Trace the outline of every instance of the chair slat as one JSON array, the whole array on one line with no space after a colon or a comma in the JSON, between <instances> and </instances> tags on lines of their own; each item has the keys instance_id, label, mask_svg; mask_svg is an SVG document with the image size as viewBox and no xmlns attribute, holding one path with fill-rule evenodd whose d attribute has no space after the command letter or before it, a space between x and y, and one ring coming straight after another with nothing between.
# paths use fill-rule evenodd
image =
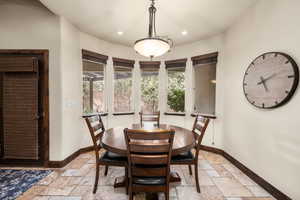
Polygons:
<instances>
[{"instance_id":1,"label":"chair slat","mask_svg":"<svg viewBox=\"0 0 300 200\"><path fill-rule=\"evenodd\" d=\"M153 165L162 164L167 164L168 162L168 155L145 155L131 154L131 160L133 164L149 164Z\"/></svg>"},{"instance_id":2,"label":"chair slat","mask_svg":"<svg viewBox=\"0 0 300 200\"><path fill-rule=\"evenodd\" d=\"M166 176L167 174L167 168L166 166L160 167L151 168L135 167L136 166L132 167L132 175L135 176L139 176L150 177L155 176L153 177L158 176Z\"/></svg>"},{"instance_id":3,"label":"chair slat","mask_svg":"<svg viewBox=\"0 0 300 200\"><path fill-rule=\"evenodd\" d=\"M91 123L98 121L100 121L99 116L95 115L97 116L94 116L88 117L88 119L90 122Z\"/></svg>"},{"instance_id":4,"label":"chair slat","mask_svg":"<svg viewBox=\"0 0 300 200\"><path fill-rule=\"evenodd\" d=\"M97 131L103 128L103 124L99 123L100 124L96 124L94 127L93 125L93 131Z\"/></svg>"},{"instance_id":5,"label":"chair slat","mask_svg":"<svg viewBox=\"0 0 300 200\"><path fill-rule=\"evenodd\" d=\"M151 144L130 144L130 151L133 152L148 153L146 152L161 153L165 153L169 151L169 145L168 143L166 144L159 144L155 145Z\"/></svg>"},{"instance_id":6,"label":"chair slat","mask_svg":"<svg viewBox=\"0 0 300 200\"><path fill-rule=\"evenodd\" d=\"M153 134L154 132L149 133L144 131L145 132L139 131L132 133L128 133L128 135L129 139L140 140L138 139L143 140L152 140L157 139L164 140L169 139L169 135L164 133L159 132L155 132L155 134Z\"/></svg>"}]
</instances>

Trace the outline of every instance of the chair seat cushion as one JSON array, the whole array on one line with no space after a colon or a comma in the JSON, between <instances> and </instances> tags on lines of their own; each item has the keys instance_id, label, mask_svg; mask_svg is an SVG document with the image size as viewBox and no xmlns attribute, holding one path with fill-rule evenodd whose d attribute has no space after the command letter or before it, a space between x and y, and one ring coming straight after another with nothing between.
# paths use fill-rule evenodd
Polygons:
<instances>
[{"instance_id":1,"label":"chair seat cushion","mask_svg":"<svg viewBox=\"0 0 300 200\"><path fill-rule=\"evenodd\" d=\"M195 158L192 152L190 151L186 151L188 152L185 152L175 156L172 156L171 161L171 163L177 163L184 162L182 163L193 161Z\"/></svg>"},{"instance_id":2,"label":"chair seat cushion","mask_svg":"<svg viewBox=\"0 0 300 200\"><path fill-rule=\"evenodd\" d=\"M133 184L146 185L162 185L166 184L166 178L162 177L134 177L133 180Z\"/></svg>"},{"instance_id":3,"label":"chair seat cushion","mask_svg":"<svg viewBox=\"0 0 300 200\"><path fill-rule=\"evenodd\" d=\"M101 155L100 160L107 162L125 162L127 161L127 157L125 156L120 155L112 152L106 151Z\"/></svg>"}]
</instances>

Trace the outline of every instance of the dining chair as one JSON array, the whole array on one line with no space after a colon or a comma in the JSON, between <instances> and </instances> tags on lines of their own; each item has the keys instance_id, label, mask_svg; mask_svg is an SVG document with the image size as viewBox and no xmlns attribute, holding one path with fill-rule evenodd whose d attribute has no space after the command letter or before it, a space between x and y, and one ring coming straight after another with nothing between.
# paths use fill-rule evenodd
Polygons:
<instances>
[{"instance_id":1,"label":"dining chair","mask_svg":"<svg viewBox=\"0 0 300 200\"><path fill-rule=\"evenodd\" d=\"M96 173L94 186L93 193L96 193L98 184L99 176L99 169L100 165L106 166L105 167L105 171L104 175L106 176L108 171L108 166L116 166L125 167L125 172L127 177L127 158L126 156L122 156L113 152L105 151L100 155L100 151L102 148L101 141L102 137L105 132L105 128L102 120L100 115L93 115L95 116L91 116L85 117L85 120L89 129L90 134L93 142L93 148L95 153L96 159ZM128 182L126 182L126 188L128 188Z\"/></svg>"},{"instance_id":2,"label":"dining chair","mask_svg":"<svg viewBox=\"0 0 300 200\"><path fill-rule=\"evenodd\" d=\"M192 131L194 135L195 139L195 148L194 146L195 151L195 155L190 151L174 156L172 156L171 161L171 165L188 165L189 169L190 175L192 175L192 170L191 166L194 165L195 173L196 188L198 193L200 193L200 189L198 173L198 162L199 152L201 147L201 143L203 138L206 131L206 129L209 123L209 118L206 118L202 116L197 115L195 119Z\"/></svg>"},{"instance_id":3,"label":"dining chair","mask_svg":"<svg viewBox=\"0 0 300 200\"><path fill-rule=\"evenodd\" d=\"M160 111L152 112L153 113L149 112L143 112L143 109L140 113L139 111L140 119L140 125L143 126L143 122L151 122L156 123L159 128L160 122Z\"/></svg>"},{"instance_id":4,"label":"dining chair","mask_svg":"<svg viewBox=\"0 0 300 200\"><path fill-rule=\"evenodd\" d=\"M129 179L129 200L133 200L133 194L137 192L164 192L165 194L166 200L169 200L169 193L170 171L170 162L175 131L171 129L169 130L153 130L149 131L143 130L124 129L124 132L127 148Z\"/></svg>"}]
</instances>

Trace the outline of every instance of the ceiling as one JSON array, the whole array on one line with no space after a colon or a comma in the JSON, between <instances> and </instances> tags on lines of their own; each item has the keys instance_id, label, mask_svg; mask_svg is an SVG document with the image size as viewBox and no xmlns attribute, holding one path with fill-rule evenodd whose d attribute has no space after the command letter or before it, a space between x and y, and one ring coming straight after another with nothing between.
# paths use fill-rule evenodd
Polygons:
<instances>
[{"instance_id":1,"label":"ceiling","mask_svg":"<svg viewBox=\"0 0 300 200\"><path fill-rule=\"evenodd\" d=\"M125 45L132 46L135 40L146 37L148 30L148 8L150 4L150 0L40 0L45 6L58 15L64 16L82 31L90 34L107 41ZM253 4L258 0L156 0L157 13L156 16L156 27L158 36L168 36L173 39L175 45L179 45L189 43L215 35L226 30L231 25ZM117 31L122 31L124 35L119 35ZM182 31L187 31L186 35L182 35Z\"/></svg>"}]
</instances>

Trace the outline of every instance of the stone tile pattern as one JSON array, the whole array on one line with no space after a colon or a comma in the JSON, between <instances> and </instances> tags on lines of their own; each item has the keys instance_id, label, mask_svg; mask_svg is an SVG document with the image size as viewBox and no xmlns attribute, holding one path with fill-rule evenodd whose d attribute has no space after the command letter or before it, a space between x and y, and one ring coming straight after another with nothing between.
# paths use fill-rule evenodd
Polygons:
<instances>
[{"instance_id":1,"label":"stone tile pattern","mask_svg":"<svg viewBox=\"0 0 300 200\"><path fill-rule=\"evenodd\" d=\"M181 183L172 184L170 195L172 200L275 200L271 195L259 186L223 157L213 153L201 151L199 157L199 177L201 190L200 194L196 192L194 177L189 175L188 166L172 166L172 170L178 173L182 179ZM18 200L127 200L128 198L124 188L113 188L114 178L124 175L124 169L116 167L109 167L108 176L104 177L104 167L100 167L100 176L97 193L93 195L92 191L95 174L95 160L93 152L82 154L65 167L60 169L56 169L49 175L19 197ZM146 195L142 193L135 196L135 200L142 200L146 199ZM159 200L164 200L164 195L159 193Z\"/></svg>"}]
</instances>

